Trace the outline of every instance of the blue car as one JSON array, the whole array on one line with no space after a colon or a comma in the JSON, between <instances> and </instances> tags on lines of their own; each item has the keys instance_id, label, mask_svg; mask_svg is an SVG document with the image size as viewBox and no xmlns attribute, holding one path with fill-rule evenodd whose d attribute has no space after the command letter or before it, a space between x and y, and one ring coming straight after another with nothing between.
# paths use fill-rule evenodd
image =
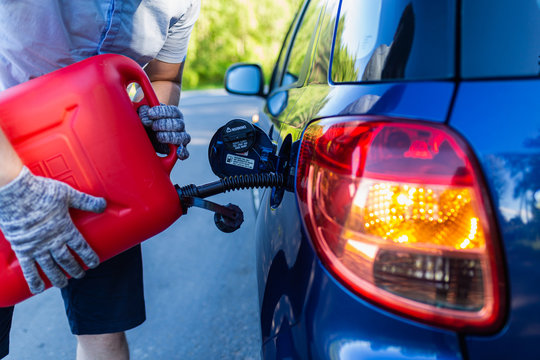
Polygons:
<instances>
[{"instance_id":1,"label":"blue car","mask_svg":"<svg viewBox=\"0 0 540 360\"><path fill-rule=\"evenodd\" d=\"M227 72L225 86L230 93L264 97L265 104L260 123L277 145L279 156L289 156L294 163L292 191L272 188L261 193L256 225L257 269L263 358L278 359L540 359L540 268L540 0L312 0L303 2L288 32L268 85L258 64L234 64Z\"/></svg>"}]
</instances>

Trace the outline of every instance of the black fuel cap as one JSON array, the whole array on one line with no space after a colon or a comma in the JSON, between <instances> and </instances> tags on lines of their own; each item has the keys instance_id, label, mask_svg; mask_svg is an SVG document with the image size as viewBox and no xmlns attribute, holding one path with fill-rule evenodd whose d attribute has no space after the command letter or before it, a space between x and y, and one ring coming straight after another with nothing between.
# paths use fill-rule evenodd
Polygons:
<instances>
[{"instance_id":1,"label":"black fuel cap","mask_svg":"<svg viewBox=\"0 0 540 360\"><path fill-rule=\"evenodd\" d=\"M255 140L255 130L252 124L242 119L233 119L226 124L221 128L223 141L225 145L231 152L242 153L249 151L253 145Z\"/></svg>"}]
</instances>

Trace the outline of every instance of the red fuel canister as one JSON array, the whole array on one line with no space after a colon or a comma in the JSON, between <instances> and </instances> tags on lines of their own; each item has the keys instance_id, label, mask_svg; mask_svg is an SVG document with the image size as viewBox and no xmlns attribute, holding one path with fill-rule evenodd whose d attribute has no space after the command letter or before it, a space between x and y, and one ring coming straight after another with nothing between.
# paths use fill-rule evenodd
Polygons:
<instances>
[{"instance_id":1,"label":"red fuel canister","mask_svg":"<svg viewBox=\"0 0 540 360\"><path fill-rule=\"evenodd\" d=\"M98 214L72 210L71 215L78 229L103 261L143 241L167 228L182 214L179 198L169 177L176 160L175 150L166 157L157 156L137 113L137 107L143 104L158 105L158 100L145 73L137 63L124 56L108 54L96 56L29 81L0 93L0 126L25 164L34 174L60 180L86 193L106 198L108 206L104 213ZM13 305L31 296L17 260L4 236L0 233L0 307ZM131 83L139 83L145 98L140 103L133 103L125 89Z\"/></svg>"}]
</instances>

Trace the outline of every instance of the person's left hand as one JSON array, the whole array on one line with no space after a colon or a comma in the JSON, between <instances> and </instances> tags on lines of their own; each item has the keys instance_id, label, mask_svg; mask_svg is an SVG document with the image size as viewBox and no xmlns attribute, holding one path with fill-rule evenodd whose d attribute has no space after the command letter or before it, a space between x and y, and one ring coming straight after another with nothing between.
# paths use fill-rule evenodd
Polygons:
<instances>
[{"instance_id":1,"label":"person's left hand","mask_svg":"<svg viewBox=\"0 0 540 360\"><path fill-rule=\"evenodd\" d=\"M178 145L177 155L180 160L184 160L189 157L189 153L186 148L191 139L190 135L185 131L185 127L183 115L177 106L169 105L162 105L151 107L143 105L138 110L139 116L143 124L146 128L155 150L160 153L168 154L169 149L167 144L171 144Z\"/></svg>"}]
</instances>

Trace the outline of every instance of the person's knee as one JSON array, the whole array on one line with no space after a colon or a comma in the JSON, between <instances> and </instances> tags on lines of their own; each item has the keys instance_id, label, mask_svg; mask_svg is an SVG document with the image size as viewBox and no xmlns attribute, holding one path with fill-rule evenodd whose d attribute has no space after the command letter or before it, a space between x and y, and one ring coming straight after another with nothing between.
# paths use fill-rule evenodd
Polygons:
<instances>
[{"instance_id":1,"label":"person's knee","mask_svg":"<svg viewBox=\"0 0 540 360\"><path fill-rule=\"evenodd\" d=\"M125 360L129 359L129 352L127 340L124 332L119 332L117 333L90 335L78 335L77 338L78 342L77 351L77 360L99 360L103 359L112 360Z\"/></svg>"}]
</instances>

